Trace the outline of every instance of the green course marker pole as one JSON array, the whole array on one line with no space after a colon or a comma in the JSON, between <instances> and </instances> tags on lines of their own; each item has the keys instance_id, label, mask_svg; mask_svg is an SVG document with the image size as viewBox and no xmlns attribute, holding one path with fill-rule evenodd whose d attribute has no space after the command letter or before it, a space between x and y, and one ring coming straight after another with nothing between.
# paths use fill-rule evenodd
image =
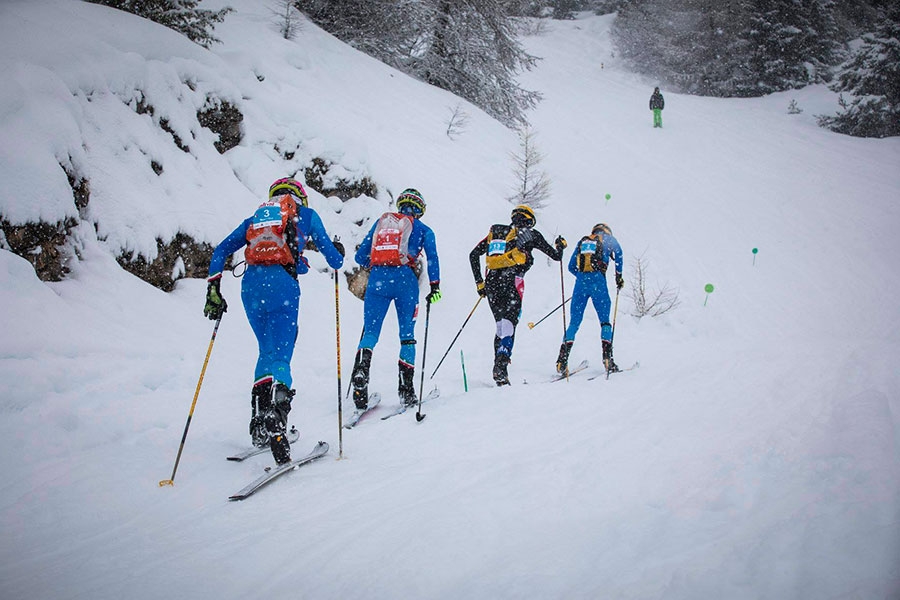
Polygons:
<instances>
[{"instance_id":1,"label":"green course marker pole","mask_svg":"<svg viewBox=\"0 0 900 600\"><path fill-rule=\"evenodd\" d=\"M606 204L608 205L608 203L611 198L611 194L607 193L605 195Z\"/></svg>"},{"instance_id":2,"label":"green course marker pole","mask_svg":"<svg viewBox=\"0 0 900 600\"><path fill-rule=\"evenodd\" d=\"M704 288L707 294L706 298L704 302L704 306L706 306L709 296L714 290L714 288L713 284L709 283L710 284L706 284L705 288Z\"/></svg>"},{"instance_id":3,"label":"green course marker pole","mask_svg":"<svg viewBox=\"0 0 900 600\"><path fill-rule=\"evenodd\" d=\"M462 370L464 385L464 391L466 392L468 391L466 371L465 369L464 358L463 350L461 348L460 353L460 354Z\"/></svg>"},{"instance_id":4,"label":"green course marker pole","mask_svg":"<svg viewBox=\"0 0 900 600\"><path fill-rule=\"evenodd\" d=\"M754 247L752 250L753 258L753 266L755 266L755 264L756 256L758 252L758 248Z\"/></svg>"}]
</instances>

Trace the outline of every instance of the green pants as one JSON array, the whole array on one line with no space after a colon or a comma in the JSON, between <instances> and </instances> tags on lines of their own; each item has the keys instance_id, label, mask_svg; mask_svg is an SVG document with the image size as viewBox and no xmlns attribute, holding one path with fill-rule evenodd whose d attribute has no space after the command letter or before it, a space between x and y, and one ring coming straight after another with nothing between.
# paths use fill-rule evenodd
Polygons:
<instances>
[{"instance_id":1,"label":"green pants","mask_svg":"<svg viewBox=\"0 0 900 600\"><path fill-rule=\"evenodd\" d=\"M653 126L662 128L662 116L661 118L662 109L652 109L653 115Z\"/></svg>"}]
</instances>

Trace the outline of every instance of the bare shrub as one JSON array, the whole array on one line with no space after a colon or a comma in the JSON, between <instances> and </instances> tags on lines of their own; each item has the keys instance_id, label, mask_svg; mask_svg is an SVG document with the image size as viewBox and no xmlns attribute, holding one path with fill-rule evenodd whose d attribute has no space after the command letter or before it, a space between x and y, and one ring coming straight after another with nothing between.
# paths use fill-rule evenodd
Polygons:
<instances>
[{"instance_id":1,"label":"bare shrub","mask_svg":"<svg viewBox=\"0 0 900 600\"><path fill-rule=\"evenodd\" d=\"M451 114L446 123L447 127L446 134L451 140L455 140L460 135L464 132L469 120L469 116L462 108L460 103L457 103L451 110Z\"/></svg>"},{"instance_id":2,"label":"bare shrub","mask_svg":"<svg viewBox=\"0 0 900 600\"><path fill-rule=\"evenodd\" d=\"M633 300L634 307L631 315L640 318L646 316L656 317L676 308L680 303L678 296L678 290L671 288L667 282L661 286L657 285L655 292L647 291L647 277L649 265L649 261L643 254L633 259L630 280L630 290L626 295Z\"/></svg>"}]
</instances>

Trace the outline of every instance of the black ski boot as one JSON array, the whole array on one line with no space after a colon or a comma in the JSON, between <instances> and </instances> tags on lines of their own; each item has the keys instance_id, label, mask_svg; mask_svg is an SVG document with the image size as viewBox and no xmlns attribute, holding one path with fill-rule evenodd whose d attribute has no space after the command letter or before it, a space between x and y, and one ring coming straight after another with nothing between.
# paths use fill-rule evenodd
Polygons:
<instances>
[{"instance_id":1,"label":"black ski boot","mask_svg":"<svg viewBox=\"0 0 900 600\"><path fill-rule=\"evenodd\" d=\"M351 378L353 389L354 404L358 410L365 410L368 405L368 393L367 388L369 380L369 373L372 355L372 350L367 348L362 348L357 351L354 367Z\"/></svg>"},{"instance_id":2,"label":"black ski boot","mask_svg":"<svg viewBox=\"0 0 900 600\"><path fill-rule=\"evenodd\" d=\"M615 373L620 371L619 367L616 364L613 359L612 341L602 340L603 362L604 366L609 373Z\"/></svg>"},{"instance_id":3,"label":"black ski boot","mask_svg":"<svg viewBox=\"0 0 900 600\"><path fill-rule=\"evenodd\" d=\"M560 347L559 355L557 359L556 366L557 373L565 376L568 372L568 360L571 348L574 342L572 341L564 341Z\"/></svg>"},{"instance_id":4,"label":"black ski boot","mask_svg":"<svg viewBox=\"0 0 900 600\"><path fill-rule=\"evenodd\" d=\"M279 382L273 385L271 407L265 416L265 422L270 438L270 447L276 463L280 465L291 461L290 445L285 434L288 414L291 409L291 401L296 392Z\"/></svg>"},{"instance_id":5,"label":"black ski boot","mask_svg":"<svg viewBox=\"0 0 900 600\"><path fill-rule=\"evenodd\" d=\"M251 405L252 411L249 429L253 446L261 448L268 446L270 442L269 434L265 424L264 416L271 406L272 386L271 379L254 385L251 394Z\"/></svg>"},{"instance_id":6,"label":"black ski boot","mask_svg":"<svg viewBox=\"0 0 900 600\"><path fill-rule=\"evenodd\" d=\"M398 395L402 403L408 406L414 406L419 402L414 387L414 367L403 362L398 362L399 369L398 382Z\"/></svg>"},{"instance_id":7,"label":"black ski boot","mask_svg":"<svg viewBox=\"0 0 900 600\"><path fill-rule=\"evenodd\" d=\"M510 359L509 355L502 353L496 354L493 369L493 378L497 386L509 385L510 383L507 370Z\"/></svg>"}]
</instances>

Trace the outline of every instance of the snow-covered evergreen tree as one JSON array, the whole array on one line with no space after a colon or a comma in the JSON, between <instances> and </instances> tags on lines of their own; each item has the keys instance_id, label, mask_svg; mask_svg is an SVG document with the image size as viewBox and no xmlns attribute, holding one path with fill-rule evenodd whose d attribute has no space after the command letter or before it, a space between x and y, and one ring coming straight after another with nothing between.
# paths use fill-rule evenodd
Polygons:
<instances>
[{"instance_id":1,"label":"snow-covered evergreen tree","mask_svg":"<svg viewBox=\"0 0 900 600\"><path fill-rule=\"evenodd\" d=\"M532 67L536 59L525 52L517 38L517 29L510 3L498 0L307 0L297 4L314 22L340 39L384 62L431 84L454 93L478 106L510 127L526 121L525 113L539 101L539 94L521 88L515 80L517 74Z\"/></svg>"},{"instance_id":2,"label":"snow-covered evergreen tree","mask_svg":"<svg viewBox=\"0 0 900 600\"><path fill-rule=\"evenodd\" d=\"M884 21L879 25L874 33L863 36L863 43L849 61L843 65L838 79L832 86L833 91L841 92L842 109L836 116L824 116L819 119L820 124L834 131L860 137L884 137L900 135L900 10L894 8ZM848 102L845 93L851 97Z\"/></svg>"},{"instance_id":3,"label":"snow-covered evergreen tree","mask_svg":"<svg viewBox=\"0 0 900 600\"><path fill-rule=\"evenodd\" d=\"M228 7L217 10L200 9L197 5L203 0L86 0L90 2L101 4L132 13L161 24L183 34L193 41L207 48L212 44L220 41L212 35L215 24L223 21L225 17L232 9Z\"/></svg>"},{"instance_id":4,"label":"snow-covered evergreen tree","mask_svg":"<svg viewBox=\"0 0 900 600\"><path fill-rule=\"evenodd\" d=\"M653 76L668 87L689 93L716 96L756 96L775 91L800 87L814 81L827 79L828 69L839 60L844 35L835 18L836 8L834 0L627 0L620 9L613 33L618 49L637 71Z\"/></svg>"}]
</instances>

